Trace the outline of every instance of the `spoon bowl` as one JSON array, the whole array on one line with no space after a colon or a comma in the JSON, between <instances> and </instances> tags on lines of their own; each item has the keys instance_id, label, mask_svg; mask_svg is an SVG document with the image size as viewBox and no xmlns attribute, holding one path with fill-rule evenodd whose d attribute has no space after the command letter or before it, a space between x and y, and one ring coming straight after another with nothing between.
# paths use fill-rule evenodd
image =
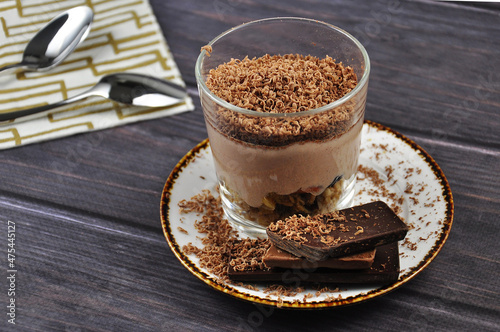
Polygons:
<instances>
[{"instance_id":1,"label":"spoon bowl","mask_svg":"<svg viewBox=\"0 0 500 332\"><path fill-rule=\"evenodd\" d=\"M184 88L178 85L165 80L159 79L154 77L130 73L119 73L105 76L99 81L93 93L97 94L101 87L108 86L109 88L105 94L100 94L101 96L120 103L137 106L154 107L162 107L171 105L177 103L185 97L186 93Z\"/></svg>"},{"instance_id":2,"label":"spoon bowl","mask_svg":"<svg viewBox=\"0 0 500 332\"><path fill-rule=\"evenodd\" d=\"M145 75L132 73L114 73L102 77L98 83L90 89L68 99L55 103L33 108L5 113L0 113L0 121L10 120L38 113L49 110L94 96L99 96L119 103L136 106L155 107L164 107L176 104L184 100L187 94L184 88L176 84L163 79Z\"/></svg>"},{"instance_id":3,"label":"spoon bowl","mask_svg":"<svg viewBox=\"0 0 500 332\"><path fill-rule=\"evenodd\" d=\"M93 11L88 7L84 6L80 6L71 9L60 14L54 18L32 38L25 48L21 62L5 66L0 68L0 72L7 69L22 68L28 71L47 71L62 62L88 35L93 18Z\"/></svg>"}]
</instances>

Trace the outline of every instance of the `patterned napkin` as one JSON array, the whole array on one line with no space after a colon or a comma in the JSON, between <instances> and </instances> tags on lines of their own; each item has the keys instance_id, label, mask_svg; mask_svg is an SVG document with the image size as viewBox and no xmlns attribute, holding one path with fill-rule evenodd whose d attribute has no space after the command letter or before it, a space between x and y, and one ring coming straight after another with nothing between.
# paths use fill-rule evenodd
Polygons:
<instances>
[{"instance_id":1,"label":"patterned napkin","mask_svg":"<svg viewBox=\"0 0 500 332\"><path fill-rule=\"evenodd\" d=\"M151 8L147 0L76 0L54 1L2 0L0 4L0 66L20 62L27 42L49 21L60 13L73 7L84 5L88 6L94 11L94 21L89 35L63 63L47 72L42 73L28 72L4 72L0 74L0 112L19 110L56 102L78 94L92 87L104 75L116 72L133 72L150 75L170 80L181 85L185 85ZM82 101L43 113L35 119L0 122L0 149L4 149L62 137L78 133L108 128L133 122L176 114L194 109L192 100L188 97L181 103L166 108L148 108L127 106L109 101L99 97L92 97Z\"/></svg>"}]
</instances>

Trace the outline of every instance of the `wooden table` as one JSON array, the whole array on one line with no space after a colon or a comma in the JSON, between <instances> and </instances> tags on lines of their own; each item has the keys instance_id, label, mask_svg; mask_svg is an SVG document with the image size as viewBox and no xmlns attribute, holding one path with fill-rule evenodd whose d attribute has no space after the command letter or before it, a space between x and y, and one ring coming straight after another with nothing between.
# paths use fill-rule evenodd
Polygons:
<instances>
[{"instance_id":1,"label":"wooden table","mask_svg":"<svg viewBox=\"0 0 500 332\"><path fill-rule=\"evenodd\" d=\"M163 331L304 330L405 330L500 331L500 226L500 6L496 4L468 4L420 1L247 1L233 0L197 1L193 0L173 1L151 0L155 13L197 107L194 112L13 149L0 152L0 212L2 253L0 257L1 302L0 331L8 329L7 264L8 223L16 227L16 326L19 330L50 331ZM449 239L436 259L418 276L395 291L367 302L348 307L305 311L275 309L258 319L257 307L213 290L186 270L171 252L162 233L159 212L160 195L168 174L184 154L207 136L195 82L194 65L201 46L226 29L247 21L271 16L301 16L326 21L350 31L365 45L372 62L366 118L383 124L411 138L433 156L448 178L455 200L455 219Z\"/></svg>"}]
</instances>

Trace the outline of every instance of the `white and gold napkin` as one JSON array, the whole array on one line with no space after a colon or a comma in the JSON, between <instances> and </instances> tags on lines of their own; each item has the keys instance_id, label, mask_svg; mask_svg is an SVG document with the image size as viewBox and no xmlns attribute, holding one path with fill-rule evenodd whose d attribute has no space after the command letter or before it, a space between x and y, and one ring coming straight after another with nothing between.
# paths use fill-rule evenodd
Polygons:
<instances>
[{"instance_id":1,"label":"white and gold napkin","mask_svg":"<svg viewBox=\"0 0 500 332\"><path fill-rule=\"evenodd\" d=\"M63 63L47 72L42 73L30 72L4 72L0 74L0 112L20 110L52 103L71 97L88 89L97 83L102 76L116 72L132 72L150 75L170 80L181 85L185 85L157 21L147 0L71 0L59 1L3 0L0 3L0 66L20 62L26 44L47 22L60 13L73 7L84 5L91 7L94 13L94 20L89 35ZM99 97L92 97L83 101L46 112L35 119L24 121L19 119L0 123L0 149L4 149L62 137L83 132L103 129L133 122L176 114L195 109L192 101L188 96L183 102L169 107L159 108L147 108L127 106L109 101Z\"/></svg>"}]
</instances>

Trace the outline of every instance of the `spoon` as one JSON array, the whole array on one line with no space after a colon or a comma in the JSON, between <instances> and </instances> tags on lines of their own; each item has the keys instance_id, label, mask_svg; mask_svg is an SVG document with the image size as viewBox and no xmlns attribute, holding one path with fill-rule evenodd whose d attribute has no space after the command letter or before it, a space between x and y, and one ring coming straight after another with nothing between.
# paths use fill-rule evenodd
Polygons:
<instances>
[{"instance_id":1,"label":"spoon","mask_svg":"<svg viewBox=\"0 0 500 332\"><path fill-rule=\"evenodd\" d=\"M96 85L88 90L65 100L50 104L28 109L4 113L0 113L0 121L9 120L41 112L65 105L93 96L100 96L120 103L137 106L156 107L163 107L173 105L183 100L187 94L184 88L171 82L161 79L145 75L130 73L116 73L102 77Z\"/></svg>"},{"instance_id":2,"label":"spoon","mask_svg":"<svg viewBox=\"0 0 500 332\"><path fill-rule=\"evenodd\" d=\"M5 66L0 68L0 72L6 70L20 67L29 71L43 71L48 70L62 62L76 47L82 41L86 38L90 30L90 26L93 19L93 12L89 7L83 6L79 6L62 13L53 19L33 37L26 47L21 62Z\"/></svg>"}]
</instances>

